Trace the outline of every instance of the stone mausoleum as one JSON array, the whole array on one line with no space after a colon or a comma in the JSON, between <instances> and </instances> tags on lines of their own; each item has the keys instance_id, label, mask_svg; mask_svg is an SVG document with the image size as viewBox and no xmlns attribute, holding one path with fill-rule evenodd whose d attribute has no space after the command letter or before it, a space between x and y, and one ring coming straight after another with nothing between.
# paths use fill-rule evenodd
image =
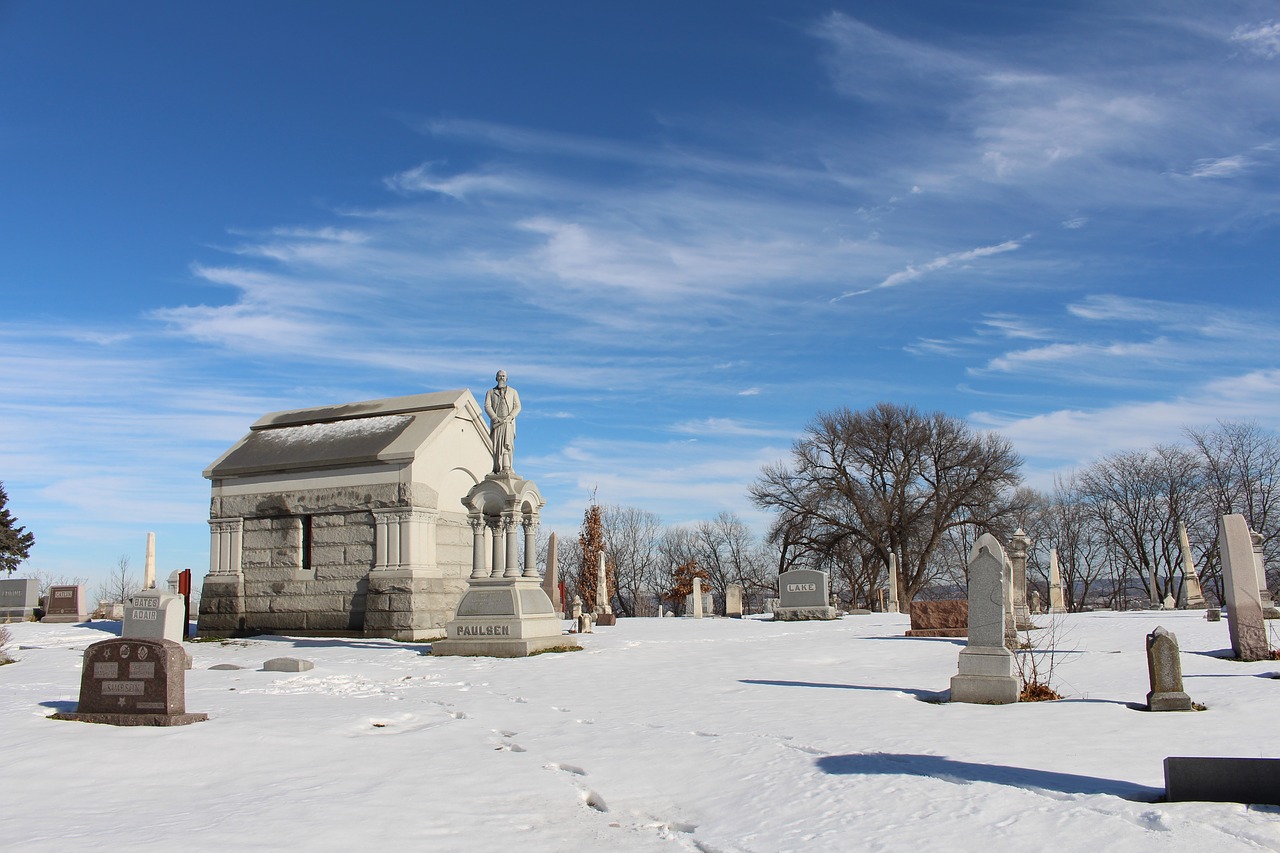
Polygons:
<instances>
[{"instance_id":1,"label":"stone mausoleum","mask_svg":"<svg viewBox=\"0 0 1280 853\"><path fill-rule=\"evenodd\" d=\"M442 637L473 572L474 554L494 554L494 534L501 554L519 524L528 537L536 530L538 504L496 520L468 508L463 501L493 468L494 452L490 431L469 389L267 414L203 473L212 482L210 570L203 583L198 626L201 635L261 632L300 635L363 635L407 640Z\"/></svg>"}]
</instances>

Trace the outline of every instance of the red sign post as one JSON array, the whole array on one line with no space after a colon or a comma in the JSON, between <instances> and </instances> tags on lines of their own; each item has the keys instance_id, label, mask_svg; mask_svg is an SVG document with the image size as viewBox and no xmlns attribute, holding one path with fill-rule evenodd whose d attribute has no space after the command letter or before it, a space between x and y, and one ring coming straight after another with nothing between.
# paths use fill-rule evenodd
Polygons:
<instances>
[{"instance_id":1,"label":"red sign post","mask_svg":"<svg viewBox=\"0 0 1280 853\"><path fill-rule=\"evenodd\" d=\"M190 634L190 600L192 573L190 569L185 569L179 573L178 582L178 592L184 597L185 615L183 627L183 633L184 639L188 639Z\"/></svg>"}]
</instances>

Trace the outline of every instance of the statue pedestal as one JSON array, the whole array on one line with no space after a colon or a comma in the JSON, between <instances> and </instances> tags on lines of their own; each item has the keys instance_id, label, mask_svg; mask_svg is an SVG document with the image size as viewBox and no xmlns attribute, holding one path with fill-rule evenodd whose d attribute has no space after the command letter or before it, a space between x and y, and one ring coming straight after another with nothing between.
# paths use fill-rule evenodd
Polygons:
<instances>
[{"instance_id":1,"label":"statue pedestal","mask_svg":"<svg viewBox=\"0 0 1280 853\"><path fill-rule=\"evenodd\" d=\"M454 619L446 627L448 639L432 642L431 655L472 655L502 657L520 657L556 646L577 645L576 641L563 635L563 627L540 583L538 578L488 578L470 579L468 590L460 602Z\"/></svg>"}]
</instances>

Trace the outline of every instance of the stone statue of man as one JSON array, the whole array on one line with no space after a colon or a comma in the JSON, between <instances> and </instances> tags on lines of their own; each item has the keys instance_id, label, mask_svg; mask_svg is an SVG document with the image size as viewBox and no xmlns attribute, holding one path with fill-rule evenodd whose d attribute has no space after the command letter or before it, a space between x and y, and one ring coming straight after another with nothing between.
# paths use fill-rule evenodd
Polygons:
<instances>
[{"instance_id":1,"label":"stone statue of man","mask_svg":"<svg viewBox=\"0 0 1280 853\"><path fill-rule=\"evenodd\" d=\"M514 442L516 431L515 420L521 409L519 396L515 389L507 385L507 373L500 369L496 375L496 385L487 392L485 398L485 411L489 418L494 460L493 473L510 473L513 468L513 458Z\"/></svg>"}]
</instances>

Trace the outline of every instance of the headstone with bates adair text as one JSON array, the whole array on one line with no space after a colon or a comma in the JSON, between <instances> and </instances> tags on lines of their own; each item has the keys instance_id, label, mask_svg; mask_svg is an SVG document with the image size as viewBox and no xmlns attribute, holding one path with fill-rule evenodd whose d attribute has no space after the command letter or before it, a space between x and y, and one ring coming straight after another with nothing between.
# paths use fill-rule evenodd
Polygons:
<instances>
[{"instance_id":1,"label":"headstone with bates adair text","mask_svg":"<svg viewBox=\"0 0 1280 853\"><path fill-rule=\"evenodd\" d=\"M88 617L84 585L59 585L50 587L46 598L45 615L40 621L47 623L70 623L87 621Z\"/></svg>"},{"instance_id":2,"label":"headstone with bates adair text","mask_svg":"<svg viewBox=\"0 0 1280 853\"><path fill-rule=\"evenodd\" d=\"M138 592L125 604L121 636L128 638L165 639L180 643L183 639L183 624L185 617L185 603L180 596L153 588Z\"/></svg>"},{"instance_id":3,"label":"headstone with bates adair text","mask_svg":"<svg viewBox=\"0 0 1280 853\"><path fill-rule=\"evenodd\" d=\"M206 714L188 714L185 707L185 654L180 644L169 640L115 638L92 644L85 650L78 706L76 712L54 714L55 719L129 726L166 726L183 725L208 719Z\"/></svg>"},{"instance_id":4,"label":"headstone with bates adair text","mask_svg":"<svg viewBox=\"0 0 1280 853\"><path fill-rule=\"evenodd\" d=\"M838 618L836 609L829 604L828 575L824 572L814 570L794 569L778 575L779 603L774 612L774 620L789 621L814 620L830 620Z\"/></svg>"}]
</instances>

